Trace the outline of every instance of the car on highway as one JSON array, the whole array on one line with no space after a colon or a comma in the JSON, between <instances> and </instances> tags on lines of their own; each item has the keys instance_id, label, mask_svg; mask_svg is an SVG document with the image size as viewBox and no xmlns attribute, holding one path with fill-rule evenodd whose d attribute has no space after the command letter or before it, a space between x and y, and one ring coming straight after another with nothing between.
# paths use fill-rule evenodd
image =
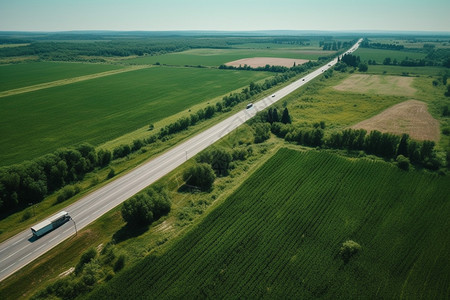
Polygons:
<instances>
[{"instance_id":1,"label":"car on highway","mask_svg":"<svg viewBox=\"0 0 450 300\"><path fill-rule=\"evenodd\" d=\"M253 107L253 103L249 103L248 105L247 103L246 109L248 109L252 107Z\"/></svg>"}]
</instances>

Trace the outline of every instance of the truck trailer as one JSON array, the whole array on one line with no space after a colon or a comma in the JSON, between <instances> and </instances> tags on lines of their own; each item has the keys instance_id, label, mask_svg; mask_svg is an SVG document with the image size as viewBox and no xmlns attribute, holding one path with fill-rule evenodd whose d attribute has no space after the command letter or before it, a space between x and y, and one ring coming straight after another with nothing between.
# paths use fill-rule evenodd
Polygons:
<instances>
[{"instance_id":1,"label":"truck trailer","mask_svg":"<svg viewBox=\"0 0 450 300\"><path fill-rule=\"evenodd\" d=\"M67 211L62 211L57 214L43 221L32 227L31 226L31 230L34 236L38 238L52 230L55 229L63 224L69 220L70 220L70 217Z\"/></svg>"}]
</instances>

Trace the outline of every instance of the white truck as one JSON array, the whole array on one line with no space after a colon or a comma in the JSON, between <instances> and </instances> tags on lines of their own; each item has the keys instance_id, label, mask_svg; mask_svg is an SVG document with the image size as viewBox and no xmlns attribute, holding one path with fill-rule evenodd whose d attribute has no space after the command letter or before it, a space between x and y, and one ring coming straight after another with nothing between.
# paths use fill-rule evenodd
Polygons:
<instances>
[{"instance_id":1,"label":"white truck","mask_svg":"<svg viewBox=\"0 0 450 300\"><path fill-rule=\"evenodd\" d=\"M52 230L55 229L60 226L66 222L71 218L68 213L69 212L63 211L62 211L39 223L32 227L31 226L31 230L34 236L38 238L42 236Z\"/></svg>"}]
</instances>

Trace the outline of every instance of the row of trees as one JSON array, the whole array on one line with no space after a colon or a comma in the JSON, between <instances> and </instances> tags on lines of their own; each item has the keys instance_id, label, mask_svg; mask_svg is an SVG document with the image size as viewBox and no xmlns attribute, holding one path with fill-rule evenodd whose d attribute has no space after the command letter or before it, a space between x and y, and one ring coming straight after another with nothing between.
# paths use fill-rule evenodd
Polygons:
<instances>
[{"instance_id":1,"label":"row of trees","mask_svg":"<svg viewBox=\"0 0 450 300\"><path fill-rule=\"evenodd\" d=\"M324 41L320 41L319 44L320 48L321 46L323 50L329 50L336 51L342 48L346 48L351 47L352 43L353 44L355 43L351 41L343 41L345 42L339 41L334 41L330 42Z\"/></svg>"},{"instance_id":2,"label":"row of trees","mask_svg":"<svg viewBox=\"0 0 450 300\"><path fill-rule=\"evenodd\" d=\"M97 167L104 167L110 163L112 156L111 152L107 150L102 150L96 151L92 145L87 144L83 144L73 148L56 150L54 153L43 156L31 161L28 161L0 169L0 211L3 213L13 209L25 207L31 203L38 203L47 195L67 184L74 183L84 178L85 174L93 170Z\"/></svg>"},{"instance_id":3,"label":"row of trees","mask_svg":"<svg viewBox=\"0 0 450 300\"><path fill-rule=\"evenodd\" d=\"M163 140L173 134L185 130L203 120L212 118L216 112L228 110L233 106L257 94L278 84L315 65L314 63L308 63L294 68L287 72L266 80L263 84L252 83L240 93L231 94L215 105L210 105L193 113L188 117L184 117L164 127L156 134L152 135L145 139L135 139L131 145L125 144L119 145L111 152L107 150L101 150L97 152L93 146L86 144L70 149L57 150L55 153L44 156L30 162L26 162L22 164L0 169L0 210L4 212L42 201L45 196L66 185L83 179L84 175L97 167L104 167L113 159L121 158L139 150L144 146L155 142L159 139Z\"/></svg>"},{"instance_id":4,"label":"row of trees","mask_svg":"<svg viewBox=\"0 0 450 300\"><path fill-rule=\"evenodd\" d=\"M332 133L325 143L328 147L333 148L352 150L363 150L368 153L390 159L402 155L409 158L410 162L421 164L430 169L437 170L441 166L441 162L437 159L435 149L435 142L431 141L424 141L422 142L410 139L409 134L403 134L401 137L390 133L382 133L376 130L372 131L368 134L366 130L362 129L346 129L340 132Z\"/></svg>"},{"instance_id":5,"label":"row of trees","mask_svg":"<svg viewBox=\"0 0 450 300\"><path fill-rule=\"evenodd\" d=\"M405 46L396 44L376 43L372 43L368 41L370 40L365 39L360 45L361 48L371 48L375 49L394 50L403 50Z\"/></svg>"},{"instance_id":6,"label":"row of trees","mask_svg":"<svg viewBox=\"0 0 450 300\"><path fill-rule=\"evenodd\" d=\"M260 113L256 118L254 126L263 123L270 124L270 131L278 137L283 138L287 141L296 143L302 145L314 147L324 147L338 149L355 150L359 150L388 159L395 159L400 155L409 159L410 162L422 165L427 168L433 170L437 170L446 164L438 158L434 148L436 143L432 141L424 141L422 142L410 139L409 135L403 134L401 137L390 133L383 133L375 130L368 133L363 129L346 129L339 132L335 132L326 137L324 132L325 126L325 122L316 123L310 128L301 127L290 124L284 124L280 122L270 122L267 117L269 110Z\"/></svg>"},{"instance_id":7,"label":"row of trees","mask_svg":"<svg viewBox=\"0 0 450 300\"><path fill-rule=\"evenodd\" d=\"M240 65L237 67L224 65L220 65L219 68L220 69L242 70L262 71L268 72L283 73L288 71L289 69L288 67L271 65L268 64L263 67L258 67L254 68L246 64L242 65L244 66ZM294 62L294 67L296 66Z\"/></svg>"},{"instance_id":8,"label":"row of trees","mask_svg":"<svg viewBox=\"0 0 450 300\"><path fill-rule=\"evenodd\" d=\"M183 174L183 179L189 188L197 189L207 191L211 189L216 177L223 177L229 175L229 172L232 168L232 162L240 160L243 161L251 154L251 148L247 149L243 148L236 148L231 152L221 148L216 148L200 153L196 158L196 164L185 170Z\"/></svg>"}]
</instances>

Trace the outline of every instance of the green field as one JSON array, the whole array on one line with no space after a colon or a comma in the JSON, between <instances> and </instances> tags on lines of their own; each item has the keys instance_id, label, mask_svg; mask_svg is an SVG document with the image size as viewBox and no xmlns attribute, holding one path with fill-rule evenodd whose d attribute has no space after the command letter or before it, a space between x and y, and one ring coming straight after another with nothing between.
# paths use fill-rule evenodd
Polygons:
<instances>
[{"instance_id":1,"label":"green field","mask_svg":"<svg viewBox=\"0 0 450 300\"><path fill-rule=\"evenodd\" d=\"M370 65L367 73L372 73L381 74L385 72L390 75L402 75L407 74L410 76L436 76L444 74L448 69L444 67L433 67L431 66L415 67L397 66L387 65Z\"/></svg>"},{"instance_id":2,"label":"green field","mask_svg":"<svg viewBox=\"0 0 450 300\"><path fill-rule=\"evenodd\" d=\"M293 58L315 60L322 56L327 56L335 52L333 51L311 50L279 49L194 49L176 53L172 53L154 56L149 56L127 60L126 62L137 64L154 64L158 62L161 64L174 65L189 65L218 66L225 63L243 58L260 57L268 57Z\"/></svg>"},{"instance_id":3,"label":"green field","mask_svg":"<svg viewBox=\"0 0 450 300\"><path fill-rule=\"evenodd\" d=\"M326 298L336 299L351 298L369 299L378 298L410 298L447 299L450 292L450 263L448 256L450 249L449 227L450 189L447 178L420 172L405 172L390 164L363 159L350 159L323 152L310 151L304 152L282 149L248 179L220 206L211 212L203 221L160 256L152 255L136 265L123 271L91 294L89 299L137 299L224 298L228 299L247 298L293 299ZM339 250L343 242L351 238L362 246L361 250L346 263L340 257Z\"/></svg>"},{"instance_id":4,"label":"green field","mask_svg":"<svg viewBox=\"0 0 450 300\"><path fill-rule=\"evenodd\" d=\"M362 61L375 60L378 64L382 64L385 58L390 57L392 62L395 58L399 63L403 60L407 58L412 59L422 59L426 57L426 53L408 51L390 50L378 49L364 48L360 48L354 52L354 55L360 56Z\"/></svg>"},{"instance_id":5,"label":"green field","mask_svg":"<svg viewBox=\"0 0 450 300\"><path fill-rule=\"evenodd\" d=\"M187 68L161 68L145 69L99 78L63 86L2 98L0 102L0 157L1 165L7 165L48 153L60 147L67 146L82 142L90 142L95 146L189 108L194 105L222 95L255 81L271 76L272 74L261 72Z\"/></svg>"},{"instance_id":6,"label":"green field","mask_svg":"<svg viewBox=\"0 0 450 300\"><path fill-rule=\"evenodd\" d=\"M117 65L77 63L45 62L34 62L32 63L28 63L5 65L0 65L0 91L4 91L52 81L87 75L113 70L123 68Z\"/></svg>"}]
</instances>

